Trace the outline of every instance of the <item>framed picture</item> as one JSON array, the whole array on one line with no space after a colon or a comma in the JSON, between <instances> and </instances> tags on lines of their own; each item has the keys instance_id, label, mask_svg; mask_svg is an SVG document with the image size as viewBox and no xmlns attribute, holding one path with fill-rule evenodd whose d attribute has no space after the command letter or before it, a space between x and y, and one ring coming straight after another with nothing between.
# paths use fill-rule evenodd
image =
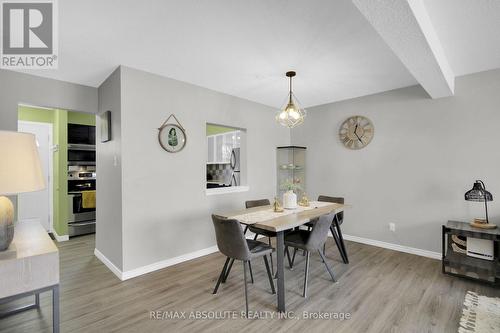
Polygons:
<instances>
[{"instance_id":1,"label":"framed picture","mask_svg":"<svg viewBox=\"0 0 500 333\"><path fill-rule=\"evenodd\" d=\"M179 152L185 147L186 143L186 135L184 129L180 126L176 124L166 124L161 128L160 128L158 136L159 142L162 148L168 152L173 153Z\"/></svg>"},{"instance_id":2,"label":"framed picture","mask_svg":"<svg viewBox=\"0 0 500 333\"><path fill-rule=\"evenodd\" d=\"M166 151L170 153L176 153L180 151L185 147L187 139L186 132L184 128L180 123L174 114L171 114L158 129L158 140L161 147ZM167 122L173 117L177 124Z\"/></svg>"},{"instance_id":3,"label":"framed picture","mask_svg":"<svg viewBox=\"0 0 500 333\"><path fill-rule=\"evenodd\" d=\"M107 142L111 140L111 111L106 111L100 115L100 133L101 141L102 143Z\"/></svg>"}]
</instances>

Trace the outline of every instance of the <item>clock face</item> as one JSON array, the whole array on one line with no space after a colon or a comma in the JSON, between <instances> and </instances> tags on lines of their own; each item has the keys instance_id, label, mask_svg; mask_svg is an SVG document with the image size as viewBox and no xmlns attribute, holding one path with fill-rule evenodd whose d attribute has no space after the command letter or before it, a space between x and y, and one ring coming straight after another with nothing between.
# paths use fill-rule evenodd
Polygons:
<instances>
[{"instance_id":1,"label":"clock face","mask_svg":"<svg viewBox=\"0 0 500 333\"><path fill-rule=\"evenodd\" d=\"M352 149L360 149L364 147L370 143L374 135L374 127L372 123L368 118L361 116L352 116L345 120L341 126L339 132L339 136L341 141L347 148Z\"/></svg>"}]
</instances>

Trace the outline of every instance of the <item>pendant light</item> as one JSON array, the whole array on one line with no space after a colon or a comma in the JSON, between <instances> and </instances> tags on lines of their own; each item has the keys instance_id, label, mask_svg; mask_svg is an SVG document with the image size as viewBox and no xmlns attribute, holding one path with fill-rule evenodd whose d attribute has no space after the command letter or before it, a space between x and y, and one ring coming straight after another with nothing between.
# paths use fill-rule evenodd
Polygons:
<instances>
[{"instance_id":1,"label":"pendant light","mask_svg":"<svg viewBox=\"0 0 500 333\"><path fill-rule=\"evenodd\" d=\"M289 79L289 91L286 103L277 114L276 119L280 124L289 128L292 128L303 123L306 115L306 110L301 107L297 99L292 91L292 78L297 74L293 71L290 71L285 74Z\"/></svg>"}]
</instances>

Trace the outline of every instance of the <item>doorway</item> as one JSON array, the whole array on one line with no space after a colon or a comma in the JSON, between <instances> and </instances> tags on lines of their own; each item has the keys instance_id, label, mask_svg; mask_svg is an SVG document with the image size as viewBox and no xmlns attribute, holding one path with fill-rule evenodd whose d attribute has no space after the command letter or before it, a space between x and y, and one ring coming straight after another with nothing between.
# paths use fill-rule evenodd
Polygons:
<instances>
[{"instance_id":1,"label":"doorway","mask_svg":"<svg viewBox=\"0 0 500 333\"><path fill-rule=\"evenodd\" d=\"M31 133L35 135L44 178L46 186L45 189L37 192L23 193L18 195L18 221L36 220L49 232L53 232L53 186L52 182L53 166L53 125L49 123L34 122L28 121L18 121L18 131L21 132Z\"/></svg>"}]
</instances>

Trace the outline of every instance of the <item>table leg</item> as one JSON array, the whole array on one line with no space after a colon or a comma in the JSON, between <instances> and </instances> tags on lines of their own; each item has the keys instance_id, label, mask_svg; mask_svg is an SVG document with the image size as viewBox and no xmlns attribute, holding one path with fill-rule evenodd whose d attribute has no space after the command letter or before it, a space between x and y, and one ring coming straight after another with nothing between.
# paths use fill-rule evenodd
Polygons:
<instances>
[{"instance_id":1,"label":"table leg","mask_svg":"<svg viewBox=\"0 0 500 333\"><path fill-rule=\"evenodd\" d=\"M279 231L276 235L277 249L276 247L277 261L277 273L278 277L277 282L277 303L279 312L285 312L285 294L284 271L284 231Z\"/></svg>"},{"instance_id":2,"label":"table leg","mask_svg":"<svg viewBox=\"0 0 500 333\"><path fill-rule=\"evenodd\" d=\"M338 220L337 215L335 215L334 221L342 249L343 255L343 259L345 264L348 264L349 262L346 249L345 246L342 234Z\"/></svg>"},{"instance_id":3,"label":"table leg","mask_svg":"<svg viewBox=\"0 0 500 333\"><path fill-rule=\"evenodd\" d=\"M59 333L60 324L59 303L59 285L55 285L52 290L52 294L53 318L53 333Z\"/></svg>"}]
</instances>

